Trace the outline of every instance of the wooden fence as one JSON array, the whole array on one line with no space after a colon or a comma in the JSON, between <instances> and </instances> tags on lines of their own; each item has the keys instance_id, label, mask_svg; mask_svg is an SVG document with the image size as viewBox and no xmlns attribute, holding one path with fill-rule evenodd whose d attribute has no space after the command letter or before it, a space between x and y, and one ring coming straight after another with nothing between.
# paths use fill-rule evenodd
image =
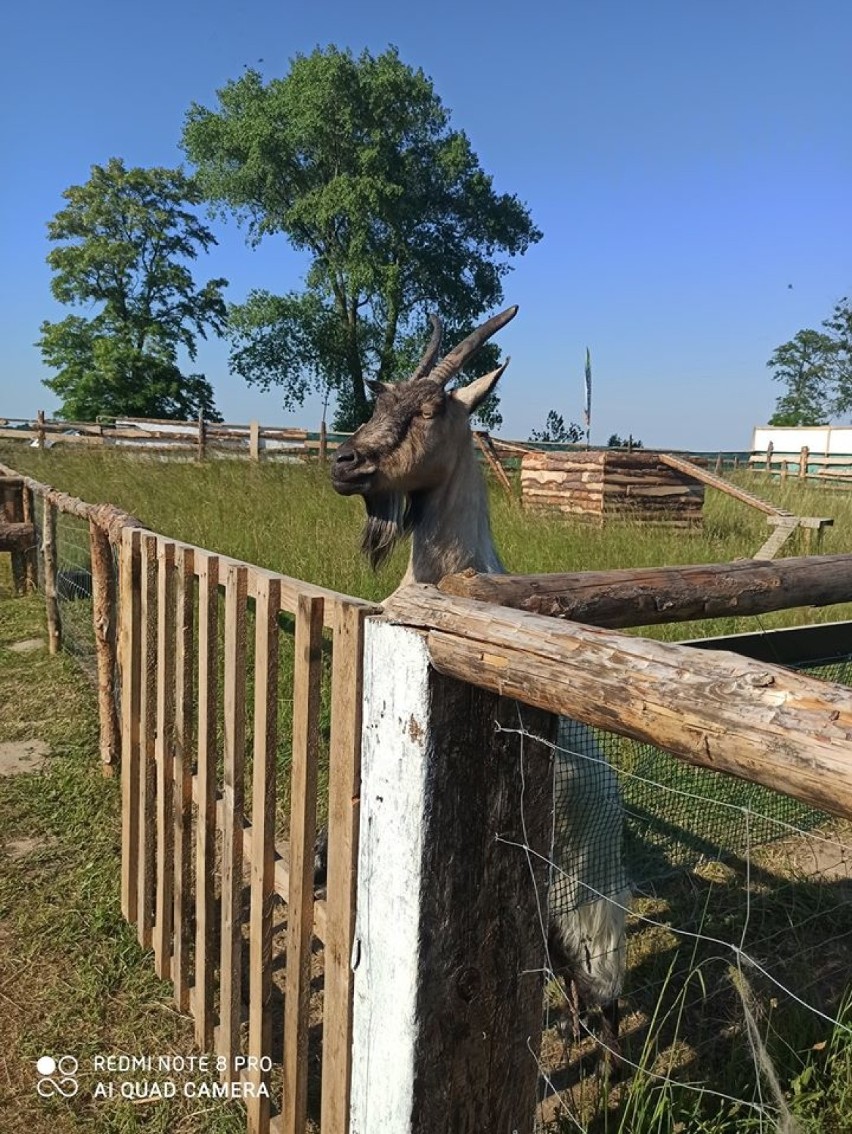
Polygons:
<instances>
[{"instance_id":1,"label":"wooden fence","mask_svg":"<svg viewBox=\"0 0 852 1134\"><path fill-rule=\"evenodd\" d=\"M0 418L0 440L28 443L43 450L58 445L76 447L113 447L178 457L182 455L200 459L215 455L246 456L256 461L266 456L292 459L310 457L324 459L327 452L337 447L347 434L328 434L323 424L318 432L280 426L265 426L257 421L241 424L210 422L201 415L196 422L141 418L126 418L108 422L94 422L51 420L40 410L35 419Z\"/></svg>"},{"instance_id":2,"label":"wooden fence","mask_svg":"<svg viewBox=\"0 0 852 1134\"><path fill-rule=\"evenodd\" d=\"M749 466L755 471L768 473L779 476L782 481L791 476L801 479L814 480L825 486L843 487L852 484L852 456L840 454L823 454L813 451L807 446L803 446L798 453L778 452L770 440L765 452L753 453L749 459Z\"/></svg>"},{"instance_id":3,"label":"wooden fence","mask_svg":"<svg viewBox=\"0 0 852 1134\"><path fill-rule=\"evenodd\" d=\"M224 1078L246 1102L249 1131L300 1134L306 1129L312 937L325 944L321 1106L323 1134L449 1129L532 1130L540 1008L542 870L517 848L533 847L549 830L546 747L494 735L494 720L523 704L540 712L524 723L546 741L554 713L657 745L688 762L772 787L837 814L852 816L852 690L734 655L656 642L416 586L398 594L379 618L369 604L150 532L113 507L87 505L25 478L18 479L46 510L41 553L49 607L50 516L57 508L88 519L93 551L93 621L98 642L102 751L107 768L122 756L122 907L184 1011L192 1012L198 1046L221 1055ZM313 886L322 673L330 652L328 895L318 901ZM273 915L276 897L287 906L282 1089L271 1099ZM712 576L726 577L731 564L667 571L654 588L656 605L679 586L669 617L687 617ZM276 840L276 798L285 788L278 765L278 702L293 700L288 839ZM822 557L833 582L817 601L852 601L851 557ZM282 635L293 625L292 687L280 663ZM802 601L803 562L798 591L758 600L760 610ZM646 609L640 598L631 617L609 614L610 625L644 624ZM750 564L749 587L779 566ZM628 583L601 572L600 594ZM565 613L558 589L544 600ZM121 717L113 719L118 672Z\"/></svg>"},{"instance_id":4,"label":"wooden fence","mask_svg":"<svg viewBox=\"0 0 852 1134\"><path fill-rule=\"evenodd\" d=\"M322 1098L323 1130L346 1131L350 1055L351 945L359 778L362 627L370 605L136 528L126 528L120 542L120 657L122 680L122 909L137 926L141 945L153 948L158 975L173 981L178 1006L193 1013L198 1046L224 1057L225 1081L239 1082L241 1066L248 1069L242 1085L252 1132L269 1130L270 1098L259 1087L268 1086L271 1051L270 999L273 896L287 903L286 987L283 1029L284 1086L278 1130L303 1130L307 1101L311 939L314 935L324 943ZM295 619L289 843L276 849L277 726L280 692L279 641L282 613ZM314 845L316 826L319 721L324 629L332 634L328 884L326 901L314 902ZM246 719L254 720L251 766L246 763ZM242 1001L248 1004L248 1038L241 1044ZM241 965L247 936L248 980L244 988ZM242 915L243 883L249 887L249 910ZM221 873L220 898L214 896L214 877ZM253 655L253 674L247 673L247 656ZM220 718L223 744L216 738Z\"/></svg>"}]
</instances>

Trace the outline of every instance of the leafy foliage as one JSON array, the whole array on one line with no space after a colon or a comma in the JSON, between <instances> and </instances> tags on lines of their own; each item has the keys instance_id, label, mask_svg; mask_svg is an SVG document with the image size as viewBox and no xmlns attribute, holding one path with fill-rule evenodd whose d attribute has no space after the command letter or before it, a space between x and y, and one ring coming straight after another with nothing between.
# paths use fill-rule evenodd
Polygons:
<instances>
[{"instance_id":1,"label":"leafy foliage","mask_svg":"<svg viewBox=\"0 0 852 1134\"><path fill-rule=\"evenodd\" d=\"M208 328L220 334L225 322L224 279L213 279L197 290L187 263L216 242L213 234L187 206L197 205L201 199L195 183L180 170L128 168L115 157L105 166L93 166L88 183L65 190L66 205L48 225L49 238L59 245L47 255L54 274L50 289L59 302L79 306L101 305L98 313L88 319L73 314L58 323L43 322L38 344L45 362L59 373L44 383L62 398L61 417L85 419L122 414L187 418L200 413L217 420L211 387L202 374L182 375L177 360L180 347L194 360L198 335L205 337Z\"/></svg>"},{"instance_id":2,"label":"leafy foliage","mask_svg":"<svg viewBox=\"0 0 852 1134\"><path fill-rule=\"evenodd\" d=\"M629 448L634 449L643 447L642 440L634 439L631 433L627 438L622 438L618 433L613 433L609 438L607 442L607 447L612 448Z\"/></svg>"},{"instance_id":3,"label":"leafy foliage","mask_svg":"<svg viewBox=\"0 0 852 1134\"><path fill-rule=\"evenodd\" d=\"M766 365L773 370L773 379L786 385L786 392L776 400L776 409L769 423L775 425L817 425L827 423L833 416L849 414L852 409L852 311L848 299L843 298L836 305L830 317L822 322L824 331L802 329L789 341L776 348Z\"/></svg>"},{"instance_id":4,"label":"leafy foliage","mask_svg":"<svg viewBox=\"0 0 852 1134\"><path fill-rule=\"evenodd\" d=\"M545 426L543 430L532 430L529 440L539 442L575 444L580 442L584 435L582 427L573 421L566 426L563 417L554 410L550 410L547 415Z\"/></svg>"},{"instance_id":5,"label":"leafy foliage","mask_svg":"<svg viewBox=\"0 0 852 1134\"><path fill-rule=\"evenodd\" d=\"M366 376L387 382L405 376L422 350L426 313L440 313L449 339L464 336L484 311L500 303L508 257L520 254L541 237L524 205L510 194L497 194L463 133L450 128L449 117L427 75L404 64L394 48L375 57L366 51L357 57L333 46L294 58L287 76L264 84L259 73L251 70L219 91L215 111L193 103L187 115L182 143L206 197L223 215L235 211L253 245L271 235L284 235L308 260L304 292L275 297L256 291L232 312L233 367L252 384L282 386L285 406L300 404L309 389L332 389L337 401L336 426L351 429L370 415ZM470 372L471 378L494 365L496 350L482 350Z\"/></svg>"}]
</instances>

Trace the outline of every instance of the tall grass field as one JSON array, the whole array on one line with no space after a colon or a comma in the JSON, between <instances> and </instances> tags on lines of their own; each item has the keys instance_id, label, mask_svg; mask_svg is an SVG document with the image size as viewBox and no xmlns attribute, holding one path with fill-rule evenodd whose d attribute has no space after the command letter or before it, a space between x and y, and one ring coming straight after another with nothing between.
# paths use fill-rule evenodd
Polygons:
<instances>
[{"instance_id":1,"label":"tall grass field","mask_svg":"<svg viewBox=\"0 0 852 1134\"><path fill-rule=\"evenodd\" d=\"M407 550L402 546L378 574L373 574L357 552L364 508L359 500L341 498L331 489L327 470L319 466L238 460L165 461L102 450L38 451L24 446L0 446L0 458L5 464L92 503L109 502L128 511L156 532L352 595L379 601L394 589L404 569ZM492 528L507 569L515 574L719 562L752 557L771 531L763 514L713 489L706 490L703 531L692 533L626 522L609 522L602 527L560 516L531 514L523 510L517 498L491 486ZM826 553L852 552L852 491L836 491L791 479L782 485L760 474L745 471L734 474L733 481L797 515L833 517L835 525L827 530L822 550ZM683 639L844 618L852 615L852 605L819 610L803 609L744 619L721 619L653 628L642 633L665 639ZM783 555L801 553L801 532L784 547Z\"/></svg>"}]
</instances>

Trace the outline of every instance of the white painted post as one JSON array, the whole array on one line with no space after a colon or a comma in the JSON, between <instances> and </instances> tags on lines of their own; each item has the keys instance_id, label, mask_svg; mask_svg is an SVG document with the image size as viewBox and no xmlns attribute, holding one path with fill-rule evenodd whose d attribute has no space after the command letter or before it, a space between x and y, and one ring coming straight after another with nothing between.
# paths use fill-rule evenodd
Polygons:
<instances>
[{"instance_id":1,"label":"white painted post","mask_svg":"<svg viewBox=\"0 0 852 1134\"><path fill-rule=\"evenodd\" d=\"M532 1132L534 1118L541 1019L546 874L541 861L519 849L526 836L531 847L547 852L552 816L550 749L527 738L495 731L495 720L518 727L517 705L438 674L430 667L426 636L413 629L370 618L365 625L364 690L356 928L353 952L353 1044L350 1134L425 1134L440 1130ZM556 718L524 708L524 726L551 739Z\"/></svg>"}]
</instances>

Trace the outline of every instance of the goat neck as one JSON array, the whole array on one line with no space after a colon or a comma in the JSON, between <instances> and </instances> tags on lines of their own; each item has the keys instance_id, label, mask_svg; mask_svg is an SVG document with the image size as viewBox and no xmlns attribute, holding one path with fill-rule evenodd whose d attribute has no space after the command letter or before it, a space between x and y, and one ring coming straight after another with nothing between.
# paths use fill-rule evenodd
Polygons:
<instances>
[{"instance_id":1,"label":"goat neck","mask_svg":"<svg viewBox=\"0 0 852 1134\"><path fill-rule=\"evenodd\" d=\"M411 493L408 525L411 535L411 550L408 567L398 589L411 583L437 583L447 575L471 569L479 573L503 573L504 569L494 545L491 531L486 487L469 436L460 448L456 464L449 475L436 487Z\"/></svg>"}]
</instances>

